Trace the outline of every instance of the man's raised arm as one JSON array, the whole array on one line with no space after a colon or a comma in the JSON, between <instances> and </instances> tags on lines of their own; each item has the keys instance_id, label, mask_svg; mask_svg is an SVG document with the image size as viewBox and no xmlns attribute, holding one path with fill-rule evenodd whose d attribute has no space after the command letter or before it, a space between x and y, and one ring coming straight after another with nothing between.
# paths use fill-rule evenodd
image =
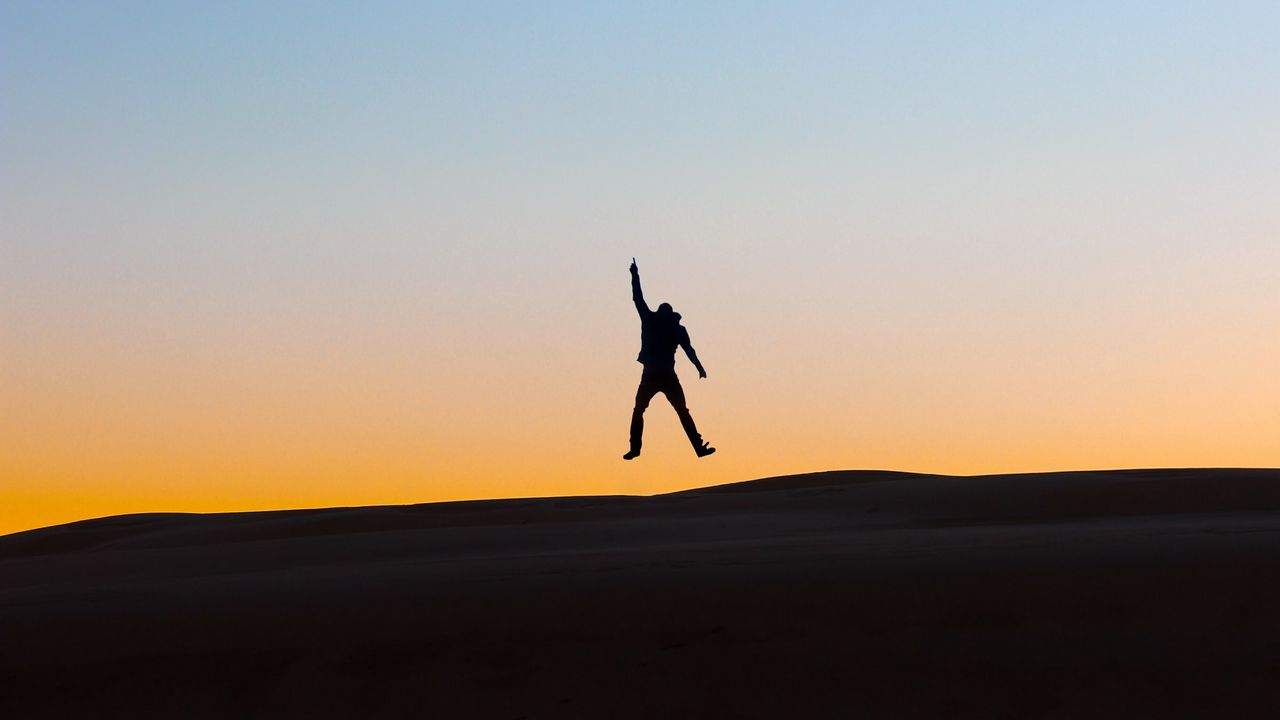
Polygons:
<instances>
[{"instance_id":1,"label":"man's raised arm","mask_svg":"<svg viewBox=\"0 0 1280 720\"><path fill-rule=\"evenodd\" d=\"M643 317L651 313L643 297L641 286L638 273L638 269L634 257L630 269L633 300L639 314Z\"/></svg>"}]
</instances>

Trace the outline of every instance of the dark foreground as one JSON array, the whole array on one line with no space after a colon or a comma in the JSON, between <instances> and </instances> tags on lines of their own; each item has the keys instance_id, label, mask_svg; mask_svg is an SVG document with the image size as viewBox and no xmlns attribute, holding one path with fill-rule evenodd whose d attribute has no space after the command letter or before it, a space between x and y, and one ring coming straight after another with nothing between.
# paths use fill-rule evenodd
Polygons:
<instances>
[{"instance_id":1,"label":"dark foreground","mask_svg":"<svg viewBox=\"0 0 1280 720\"><path fill-rule=\"evenodd\" d=\"M1280 698L1280 470L1161 470L956 478L875 472L839 472L771 479L665 496L525 500L221 515L139 515L90 521L0 537L0 717L362 717L371 715L461 718L839 717L1274 717Z\"/></svg>"}]
</instances>

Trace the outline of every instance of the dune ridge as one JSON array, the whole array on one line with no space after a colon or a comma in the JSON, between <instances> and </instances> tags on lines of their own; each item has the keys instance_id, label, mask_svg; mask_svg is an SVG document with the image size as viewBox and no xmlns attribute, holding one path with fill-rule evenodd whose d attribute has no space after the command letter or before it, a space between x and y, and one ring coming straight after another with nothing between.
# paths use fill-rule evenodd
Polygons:
<instances>
[{"instance_id":1,"label":"dune ridge","mask_svg":"<svg viewBox=\"0 0 1280 720\"><path fill-rule=\"evenodd\" d=\"M219 513L153 513L122 515L79 521L0 536L0 558L122 547L178 546L368 532L380 532L447 527L561 522L584 516L608 517L642 508L674 512L673 500L686 502L703 497L746 493L786 495L794 504L760 511L795 512L794 498L807 494L840 495L875 503L875 510L905 522L1047 522L1093 517L1280 511L1280 469L1135 469L959 476L875 470L843 470L770 477L651 496L590 496L461 501L395 506L370 506ZM706 502L680 507L680 511L718 511L725 502ZM868 488L860 486L895 482L890 487Z\"/></svg>"}]
</instances>

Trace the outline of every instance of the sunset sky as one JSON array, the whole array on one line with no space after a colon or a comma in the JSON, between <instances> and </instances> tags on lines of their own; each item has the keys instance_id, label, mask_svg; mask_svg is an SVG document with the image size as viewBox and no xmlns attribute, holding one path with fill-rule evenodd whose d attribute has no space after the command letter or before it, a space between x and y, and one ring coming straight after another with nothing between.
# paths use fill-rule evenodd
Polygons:
<instances>
[{"instance_id":1,"label":"sunset sky","mask_svg":"<svg viewBox=\"0 0 1280 720\"><path fill-rule=\"evenodd\" d=\"M6 2L0 5L0 533L101 515L157 511L222 511L570 494L645 494L788 473L847 467L967 473L1149 466L1280 466L1280 3L1270 2L572 3ZM719 453L697 460L661 397L649 411L644 456L624 463L640 326L630 302L627 265L636 256L651 304L670 301L683 315L710 379L678 360L695 419Z\"/></svg>"}]
</instances>

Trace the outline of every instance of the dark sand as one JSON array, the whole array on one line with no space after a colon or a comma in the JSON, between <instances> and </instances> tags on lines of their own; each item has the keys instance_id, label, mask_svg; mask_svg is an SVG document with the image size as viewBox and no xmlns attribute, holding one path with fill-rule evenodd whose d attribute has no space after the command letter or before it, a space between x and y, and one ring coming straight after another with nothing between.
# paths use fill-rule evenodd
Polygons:
<instances>
[{"instance_id":1,"label":"dark sand","mask_svg":"<svg viewBox=\"0 0 1280 720\"><path fill-rule=\"evenodd\" d=\"M663 496L548 499L214 515L158 514L105 518L0 537L0 717L436 717L440 718L859 717L1280 717L1280 470L1157 470L971 477L845 471L772 479Z\"/></svg>"}]
</instances>

